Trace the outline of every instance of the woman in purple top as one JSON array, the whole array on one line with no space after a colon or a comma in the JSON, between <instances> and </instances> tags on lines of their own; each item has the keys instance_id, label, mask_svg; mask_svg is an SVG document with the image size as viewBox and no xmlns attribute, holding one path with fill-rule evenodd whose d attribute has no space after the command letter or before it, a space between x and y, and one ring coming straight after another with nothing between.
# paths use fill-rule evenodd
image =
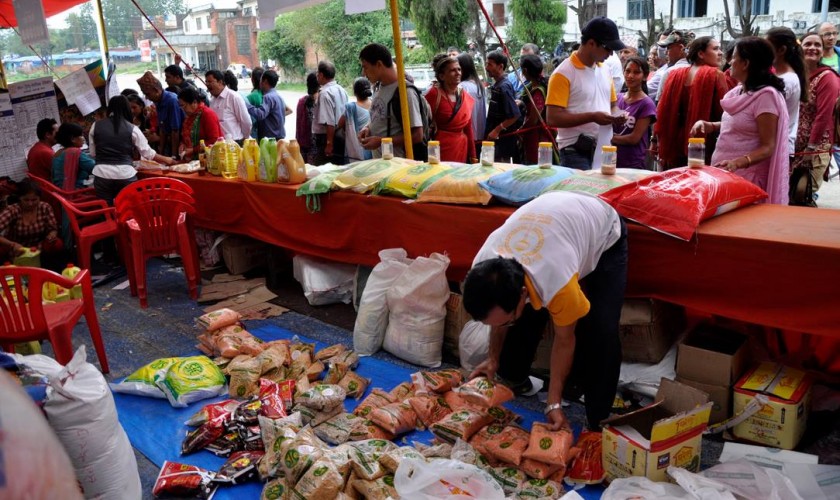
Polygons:
<instances>
[{"instance_id":1,"label":"woman in purple top","mask_svg":"<svg viewBox=\"0 0 840 500\"><path fill-rule=\"evenodd\" d=\"M650 127L655 120L656 112L656 106L652 99L646 95L642 88L642 83L646 81L649 73L649 66L646 60L639 57L629 57L624 64L624 75L627 92L618 95L617 107L626 113L627 118L623 125L614 125L613 145L617 146L617 167L642 169L646 169L646 156L650 140Z\"/></svg>"}]
</instances>

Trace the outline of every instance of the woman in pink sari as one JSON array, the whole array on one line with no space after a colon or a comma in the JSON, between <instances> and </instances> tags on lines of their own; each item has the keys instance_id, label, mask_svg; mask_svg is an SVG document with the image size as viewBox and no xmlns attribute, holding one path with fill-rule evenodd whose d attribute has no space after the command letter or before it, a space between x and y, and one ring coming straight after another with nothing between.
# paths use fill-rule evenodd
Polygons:
<instances>
[{"instance_id":1,"label":"woman in pink sari","mask_svg":"<svg viewBox=\"0 0 840 500\"><path fill-rule=\"evenodd\" d=\"M720 122L697 121L692 129L692 135L703 135L719 130L720 134L712 159L712 165L732 172L748 180L765 190L769 196L768 203L786 205L788 201L788 114L784 96L784 82L771 72L774 55L773 47L761 37L745 37L738 40L731 63L731 74L740 84L725 95L721 103L724 112Z\"/></svg>"},{"instance_id":2,"label":"woman in pink sari","mask_svg":"<svg viewBox=\"0 0 840 500\"><path fill-rule=\"evenodd\" d=\"M448 161L470 163L476 157L472 125L472 116L474 104L473 98L460 87L461 69L456 58L448 56L436 59L435 70L437 84L430 89L425 96L431 107L437 131L435 139L440 142L441 152L441 161Z\"/></svg>"}]
</instances>

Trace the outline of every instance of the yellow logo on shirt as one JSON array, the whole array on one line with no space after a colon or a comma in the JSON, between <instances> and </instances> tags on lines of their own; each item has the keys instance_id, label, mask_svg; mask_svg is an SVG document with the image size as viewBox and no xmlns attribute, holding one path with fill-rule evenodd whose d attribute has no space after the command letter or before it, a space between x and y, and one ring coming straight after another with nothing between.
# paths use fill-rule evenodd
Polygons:
<instances>
[{"instance_id":1,"label":"yellow logo on shirt","mask_svg":"<svg viewBox=\"0 0 840 500\"><path fill-rule=\"evenodd\" d=\"M504 241L503 250L502 254L513 255L522 265L530 265L542 259L541 250L544 245L545 239L542 229L538 226L531 224L522 224L512 228L508 233Z\"/></svg>"}]
</instances>

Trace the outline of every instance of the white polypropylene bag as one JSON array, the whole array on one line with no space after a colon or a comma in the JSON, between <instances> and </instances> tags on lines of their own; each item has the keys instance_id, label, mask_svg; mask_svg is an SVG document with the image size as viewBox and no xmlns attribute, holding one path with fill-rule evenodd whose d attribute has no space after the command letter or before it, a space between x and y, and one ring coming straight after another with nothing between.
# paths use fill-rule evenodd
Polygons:
<instances>
[{"instance_id":1,"label":"white polypropylene bag","mask_svg":"<svg viewBox=\"0 0 840 500\"><path fill-rule=\"evenodd\" d=\"M389 313L386 295L388 291L397 279L408 267L412 260L407 258L407 253L403 248L384 249L379 252L380 261L373 269L367 280L359 305L353 336L354 350L360 355L372 355L382 347L388 322Z\"/></svg>"},{"instance_id":2,"label":"white polypropylene bag","mask_svg":"<svg viewBox=\"0 0 840 500\"><path fill-rule=\"evenodd\" d=\"M56 499L79 500L83 498L77 487L76 477L71 463L61 444L32 400L5 370L0 369L0 430L0 493L2 499Z\"/></svg>"},{"instance_id":3,"label":"white polypropylene bag","mask_svg":"<svg viewBox=\"0 0 840 500\"><path fill-rule=\"evenodd\" d=\"M487 360L489 354L490 326L478 321L470 320L464 326L460 334L458 344L461 367L469 371L474 370L477 365Z\"/></svg>"},{"instance_id":4,"label":"white polypropylene bag","mask_svg":"<svg viewBox=\"0 0 840 500\"><path fill-rule=\"evenodd\" d=\"M44 408L48 421L70 457L85 498L106 500L115 499L138 499L142 497L141 485L135 456L127 436L119 422L113 396L104 377L95 366L86 362L86 348L81 345L65 368L58 365L47 375L50 383Z\"/></svg>"},{"instance_id":5,"label":"white polypropylene bag","mask_svg":"<svg viewBox=\"0 0 840 500\"><path fill-rule=\"evenodd\" d=\"M293 259L293 270L294 278L302 285L305 297L311 306L338 303L348 304L352 301L353 285L356 269L355 265L339 263L304 255L295 255Z\"/></svg>"},{"instance_id":6,"label":"white polypropylene bag","mask_svg":"<svg viewBox=\"0 0 840 500\"><path fill-rule=\"evenodd\" d=\"M705 500L732 500L736 498L750 500L802 500L791 480L777 470L760 467L746 460L740 460L719 464L697 474L672 466L667 469L668 474L684 489L697 498Z\"/></svg>"},{"instance_id":7,"label":"white polypropylene bag","mask_svg":"<svg viewBox=\"0 0 840 500\"><path fill-rule=\"evenodd\" d=\"M661 482L654 482L645 477L630 477L614 479L609 486L602 494L601 500L659 500L663 499L676 500L695 500L695 498L677 485Z\"/></svg>"},{"instance_id":8,"label":"white polypropylene bag","mask_svg":"<svg viewBox=\"0 0 840 500\"><path fill-rule=\"evenodd\" d=\"M427 462L416 459L404 458L400 463L394 477L394 485L399 497L414 500L436 500L440 499L463 500L475 499L490 500L501 500L505 498L503 489L488 473L473 465L458 461L445 459L433 459Z\"/></svg>"},{"instance_id":9,"label":"white polypropylene bag","mask_svg":"<svg viewBox=\"0 0 840 500\"><path fill-rule=\"evenodd\" d=\"M666 378L673 381L676 377L676 371L675 371L677 352L677 347L675 344L667 353L658 364L636 363L621 363L618 386L619 389L625 389L635 393L654 398L658 390L661 378Z\"/></svg>"},{"instance_id":10,"label":"white polypropylene bag","mask_svg":"<svg viewBox=\"0 0 840 500\"><path fill-rule=\"evenodd\" d=\"M451 295L445 273L450 261L445 255L435 253L428 257L419 257L413 261L394 283L387 293L387 303L389 310L389 317L383 346L385 350L409 362L426 367L438 367L441 363L446 311L446 303Z\"/></svg>"}]
</instances>

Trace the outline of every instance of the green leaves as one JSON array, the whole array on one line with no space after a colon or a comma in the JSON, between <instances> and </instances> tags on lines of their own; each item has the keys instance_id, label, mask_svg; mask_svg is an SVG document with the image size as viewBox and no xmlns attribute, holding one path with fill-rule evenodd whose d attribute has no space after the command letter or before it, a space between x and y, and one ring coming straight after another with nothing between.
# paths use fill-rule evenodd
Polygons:
<instances>
[{"instance_id":1,"label":"green leaves","mask_svg":"<svg viewBox=\"0 0 840 500\"><path fill-rule=\"evenodd\" d=\"M509 30L511 41L509 45L512 53L518 52L519 48L526 43L536 43L543 52L551 52L562 38L567 15L565 4L558 0L511 0L510 5L511 12Z\"/></svg>"}]
</instances>

